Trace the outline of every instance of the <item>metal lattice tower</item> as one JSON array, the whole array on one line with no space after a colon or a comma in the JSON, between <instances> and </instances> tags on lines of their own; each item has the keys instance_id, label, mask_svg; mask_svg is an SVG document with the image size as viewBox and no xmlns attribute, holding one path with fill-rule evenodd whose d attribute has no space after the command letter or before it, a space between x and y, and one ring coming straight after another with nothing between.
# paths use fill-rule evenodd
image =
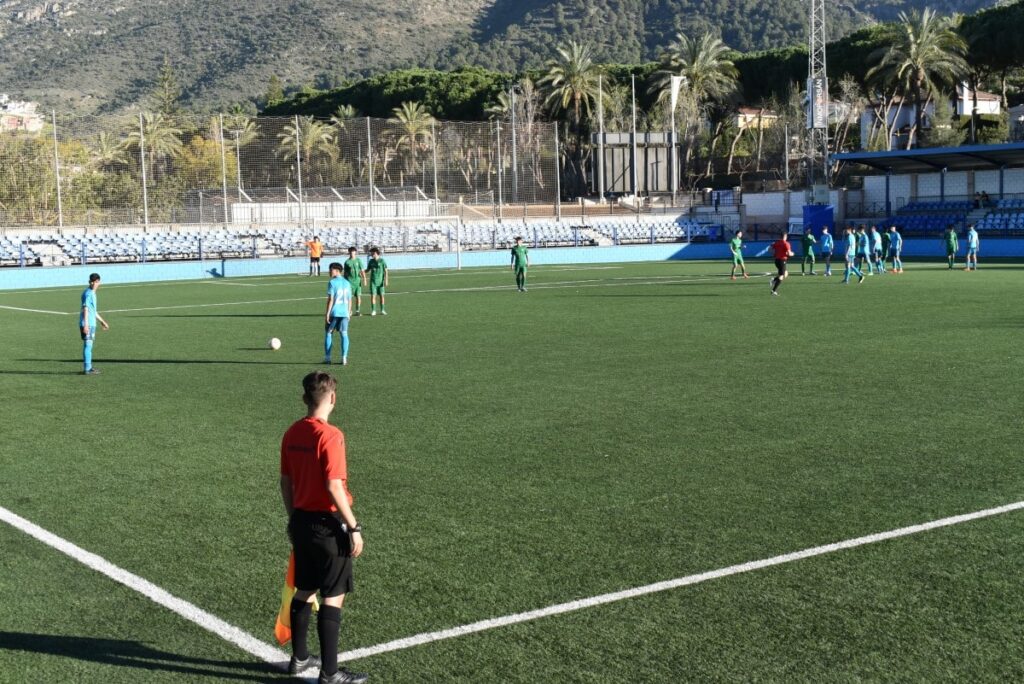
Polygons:
<instances>
[{"instance_id":1,"label":"metal lattice tower","mask_svg":"<svg viewBox=\"0 0 1024 684\"><path fill-rule=\"evenodd\" d=\"M827 183L829 179L828 144L828 122L829 106L828 83L826 69L826 29L825 0L810 0L809 60L807 125L809 133L808 138L808 172L810 181ZM822 175L818 177L818 169Z\"/></svg>"}]
</instances>

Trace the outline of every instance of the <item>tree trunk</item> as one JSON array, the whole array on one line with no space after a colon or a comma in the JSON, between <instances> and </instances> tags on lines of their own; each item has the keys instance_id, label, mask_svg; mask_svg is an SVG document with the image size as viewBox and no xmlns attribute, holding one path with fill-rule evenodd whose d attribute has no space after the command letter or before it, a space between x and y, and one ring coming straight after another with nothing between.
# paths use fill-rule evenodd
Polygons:
<instances>
[{"instance_id":1,"label":"tree trunk","mask_svg":"<svg viewBox=\"0 0 1024 684\"><path fill-rule=\"evenodd\" d=\"M907 149L912 149L912 147L920 147L920 140L923 130L923 120L924 116L922 98L922 78L916 77L913 84L913 90L915 106L915 119L914 126L908 139Z\"/></svg>"},{"instance_id":2,"label":"tree trunk","mask_svg":"<svg viewBox=\"0 0 1024 684\"><path fill-rule=\"evenodd\" d=\"M726 175L730 175L732 172L732 168L737 144L744 133L744 129L741 126L738 130L731 143L727 162Z\"/></svg>"}]
</instances>

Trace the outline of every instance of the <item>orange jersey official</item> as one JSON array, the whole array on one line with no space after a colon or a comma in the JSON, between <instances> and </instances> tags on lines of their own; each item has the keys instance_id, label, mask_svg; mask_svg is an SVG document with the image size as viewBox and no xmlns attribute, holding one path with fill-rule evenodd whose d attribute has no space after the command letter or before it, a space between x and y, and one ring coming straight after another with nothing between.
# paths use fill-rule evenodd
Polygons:
<instances>
[{"instance_id":1,"label":"orange jersey official","mask_svg":"<svg viewBox=\"0 0 1024 684\"><path fill-rule=\"evenodd\" d=\"M347 487L347 468L344 435L341 430L319 419L307 417L295 422L284 435L281 446L281 474L290 478L292 493L293 508L311 512L337 512L327 489L328 480L340 479L349 504L353 505L353 498Z\"/></svg>"}]
</instances>

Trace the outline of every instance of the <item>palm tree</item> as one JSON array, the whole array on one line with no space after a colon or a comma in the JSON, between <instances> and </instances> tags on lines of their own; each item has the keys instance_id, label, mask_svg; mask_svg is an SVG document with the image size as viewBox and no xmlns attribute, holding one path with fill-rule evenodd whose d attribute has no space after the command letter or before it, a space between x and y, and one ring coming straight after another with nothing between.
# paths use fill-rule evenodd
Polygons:
<instances>
[{"instance_id":1,"label":"palm tree","mask_svg":"<svg viewBox=\"0 0 1024 684\"><path fill-rule=\"evenodd\" d=\"M651 91L659 93L659 100L669 96L672 76L683 77L687 93L695 100L699 108L711 101L722 102L730 97L736 90L739 73L730 57L731 49L718 38L707 32L695 40L681 33L677 33L674 40L661 55L662 68L655 73Z\"/></svg>"},{"instance_id":2,"label":"palm tree","mask_svg":"<svg viewBox=\"0 0 1024 684\"><path fill-rule=\"evenodd\" d=\"M138 154L144 145L146 156L144 161L155 177L156 170L162 169L167 172L170 161L176 158L181 154L183 147L181 138L183 131L175 125L171 119L162 113L144 113L142 127L133 126L127 133L124 144L125 148Z\"/></svg>"},{"instance_id":3,"label":"palm tree","mask_svg":"<svg viewBox=\"0 0 1024 684\"><path fill-rule=\"evenodd\" d=\"M661 68L654 75L650 91L658 93L659 101L670 97L672 77L682 77L684 87L682 96L675 106L683 108L686 148L683 163L684 171L689 169L691 156L695 145L700 120L709 118L714 108L720 124L726 112L721 107L736 93L739 73L731 59L731 49L718 38L709 33L704 33L697 40L678 32L674 40L661 54ZM710 143L709 165L721 131L721 126L715 126Z\"/></svg>"},{"instance_id":4,"label":"palm tree","mask_svg":"<svg viewBox=\"0 0 1024 684\"><path fill-rule=\"evenodd\" d=\"M344 130L348 122L358 116L358 111L351 105L343 104L338 106L334 113L330 119L332 125L339 130Z\"/></svg>"},{"instance_id":5,"label":"palm tree","mask_svg":"<svg viewBox=\"0 0 1024 684\"><path fill-rule=\"evenodd\" d=\"M121 141L109 132L103 131L98 134L89 149L91 162L98 171L108 171L114 168L124 165L127 161L124 155L125 149Z\"/></svg>"},{"instance_id":6,"label":"palm tree","mask_svg":"<svg viewBox=\"0 0 1024 684\"><path fill-rule=\"evenodd\" d=\"M600 72L598 65L594 63L590 46L571 41L567 47L557 48L559 58L548 61L546 74L538 82L547 92L545 103L555 111L567 111L571 106L572 118L578 134L581 126L583 108L589 115L592 101L596 99L598 91L598 79Z\"/></svg>"},{"instance_id":7,"label":"palm tree","mask_svg":"<svg viewBox=\"0 0 1024 684\"><path fill-rule=\"evenodd\" d=\"M433 127L436 121L421 103L415 102L403 102L400 107L394 108L392 112L393 116L391 120L399 125L399 134L396 139L395 146L398 151L405 150L407 154L406 161L406 172L411 173L415 171L418 152L429 148L433 135Z\"/></svg>"},{"instance_id":8,"label":"palm tree","mask_svg":"<svg viewBox=\"0 0 1024 684\"><path fill-rule=\"evenodd\" d=\"M334 144L334 132L329 124L314 119L308 116L303 116L285 126L277 136L278 140L277 152L284 160L294 160L298 151L307 175L314 164L314 155L318 152L324 153L328 159L333 160L337 154L337 149Z\"/></svg>"},{"instance_id":9,"label":"palm tree","mask_svg":"<svg viewBox=\"0 0 1024 684\"><path fill-rule=\"evenodd\" d=\"M922 129L923 107L928 99L944 85L954 85L969 71L965 57L967 46L965 41L955 30L949 18L940 16L929 8L922 12L899 13L899 21L888 29L886 37L887 47L878 49L869 59L874 65L867 73L867 79L898 84L909 93L915 106L915 120L914 129L908 140L908 149L918 140Z\"/></svg>"}]
</instances>

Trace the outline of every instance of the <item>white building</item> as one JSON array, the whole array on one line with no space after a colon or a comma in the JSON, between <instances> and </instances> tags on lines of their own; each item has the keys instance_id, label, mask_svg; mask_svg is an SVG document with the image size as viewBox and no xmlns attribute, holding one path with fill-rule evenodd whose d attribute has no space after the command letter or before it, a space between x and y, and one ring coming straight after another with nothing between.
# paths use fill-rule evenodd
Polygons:
<instances>
[{"instance_id":1,"label":"white building","mask_svg":"<svg viewBox=\"0 0 1024 684\"><path fill-rule=\"evenodd\" d=\"M911 100L898 97L892 99L887 107L882 103L872 102L864 109L860 123L862 148L866 149L873 131L877 135L881 134L881 117L885 117L888 126L892 132L889 149L905 149L916 118L916 104ZM974 109L974 93L967 84L960 84L950 99L950 104L955 116L963 117L970 116ZM1001 99L998 95L977 90L978 115L998 115L1002 112ZM935 109L933 102L927 102L924 107L922 123L924 130L930 130Z\"/></svg>"},{"instance_id":2,"label":"white building","mask_svg":"<svg viewBox=\"0 0 1024 684\"><path fill-rule=\"evenodd\" d=\"M0 94L0 132L15 131L23 131L36 134L42 130L44 123L43 117L37 112L38 104L34 102L11 100L7 94Z\"/></svg>"}]
</instances>

